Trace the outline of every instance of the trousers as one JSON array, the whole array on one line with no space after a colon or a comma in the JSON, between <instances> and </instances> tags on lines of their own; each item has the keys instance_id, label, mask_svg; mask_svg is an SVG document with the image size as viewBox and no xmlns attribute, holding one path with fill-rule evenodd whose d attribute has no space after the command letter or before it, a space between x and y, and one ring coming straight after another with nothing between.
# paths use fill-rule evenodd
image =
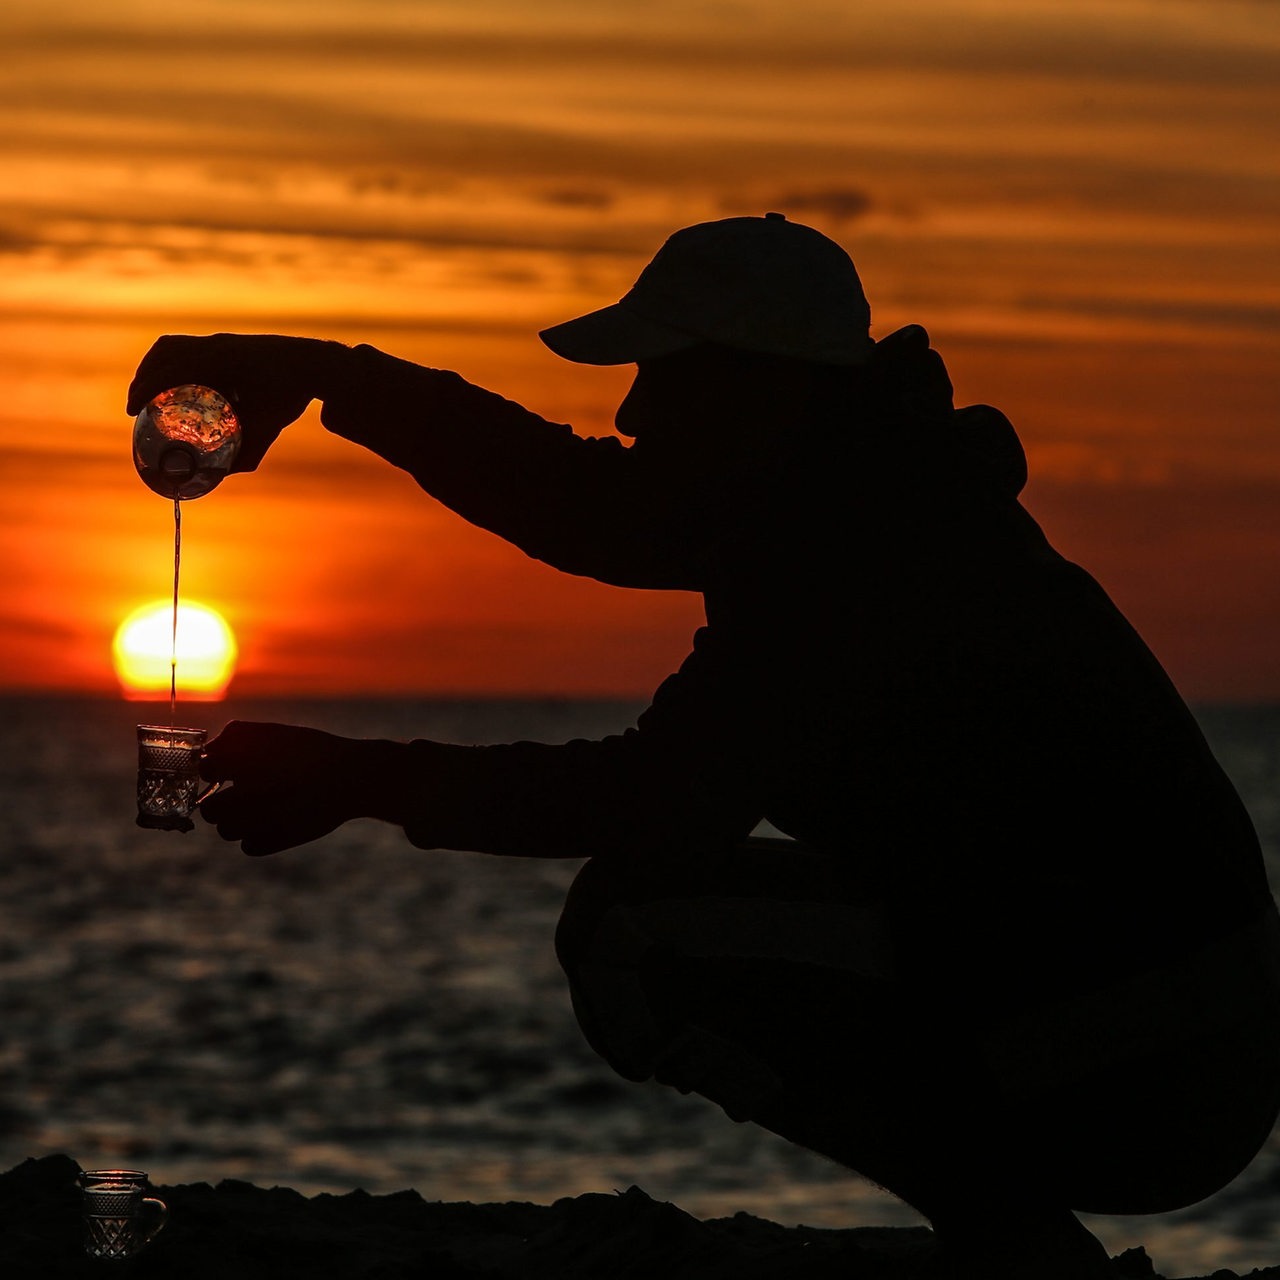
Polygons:
<instances>
[{"instance_id":1,"label":"trousers","mask_svg":"<svg viewBox=\"0 0 1280 1280\"><path fill-rule=\"evenodd\" d=\"M932 985L918 957L902 956L910 905L871 900L841 861L793 841L755 839L693 861L590 859L568 894L555 939L576 1015L589 1044L621 1075L633 1081L652 1079L711 1099L734 1121L752 1121L848 1166L921 1208L981 1184L982 1191L1105 1214L1163 1212L1202 1200L1232 1180L1262 1147L1280 1111L1280 919L1274 910L1147 973L1123 974L1101 989L1010 1007L987 991L958 999L952 974ZM941 969L951 957L929 957Z\"/></svg>"}]
</instances>

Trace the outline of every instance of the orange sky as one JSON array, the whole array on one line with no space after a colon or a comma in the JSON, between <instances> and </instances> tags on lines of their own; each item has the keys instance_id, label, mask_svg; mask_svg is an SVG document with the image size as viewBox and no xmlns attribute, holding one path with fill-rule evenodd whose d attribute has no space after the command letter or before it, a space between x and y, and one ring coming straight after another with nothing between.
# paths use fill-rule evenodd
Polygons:
<instances>
[{"instance_id":1,"label":"orange sky","mask_svg":"<svg viewBox=\"0 0 1280 1280\"><path fill-rule=\"evenodd\" d=\"M707 218L779 209L840 239L860 264L879 337L908 320L925 323L951 367L960 400L998 403L1021 430L1033 471L1026 501L1057 545L1100 577L1191 698L1280 698L1280 323L1280 5L1268 0L905 0L886 7L813 0L656 0L643 6L594 0L119 0L7 0L0 24L0 394L0 687L113 691L110 636L126 612L169 591L171 510L133 475L123 394L140 353L162 331L275 330L363 341L467 376L589 435L606 432L628 372L571 367L540 347L536 329L617 298L671 229ZM291 430L260 470L184 507L184 593L224 610L242 645L236 692L644 693L680 661L700 611L694 597L617 591L558 575L451 516L399 474L308 420Z\"/></svg>"}]
</instances>

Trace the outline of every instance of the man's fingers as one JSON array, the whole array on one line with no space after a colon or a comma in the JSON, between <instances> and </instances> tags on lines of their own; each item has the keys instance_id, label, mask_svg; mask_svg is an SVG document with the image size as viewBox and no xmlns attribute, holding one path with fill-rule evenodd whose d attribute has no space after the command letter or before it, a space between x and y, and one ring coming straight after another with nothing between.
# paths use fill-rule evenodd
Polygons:
<instances>
[{"instance_id":1,"label":"man's fingers","mask_svg":"<svg viewBox=\"0 0 1280 1280\"><path fill-rule=\"evenodd\" d=\"M309 818L295 823L281 822L278 816L268 821L247 824L238 818L232 818L217 824L216 828L222 839L238 844L247 856L259 857L281 852L315 840L327 834L333 829L332 824L317 823Z\"/></svg>"},{"instance_id":2,"label":"man's fingers","mask_svg":"<svg viewBox=\"0 0 1280 1280\"><path fill-rule=\"evenodd\" d=\"M243 851L250 856L261 856L281 851L316 837L304 833L302 827L280 822L280 816L273 806L261 804L232 803L230 794L212 798L200 807L201 816L213 825L221 838L232 843L239 843ZM222 805L215 804L215 800L225 800Z\"/></svg>"},{"instance_id":3,"label":"man's fingers","mask_svg":"<svg viewBox=\"0 0 1280 1280\"><path fill-rule=\"evenodd\" d=\"M235 813L238 806L243 803L243 796L232 795L236 788L229 786L221 789L200 802L199 807L202 816L208 821L215 824L227 816Z\"/></svg>"},{"instance_id":4,"label":"man's fingers","mask_svg":"<svg viewBox=\"0 0 1280 1280\"><path fill-rule=\"evenodd\" d=\"M359 803L352 800L352 760L355 744L321 730L267 722L231 721L208 745L200 763L201 774L207 781L230 783L213 793L200 806L201 814L225 840L239 842L246 853L260 857L320 838L360 812Z\"/></svg>"},{"instance_id":5,"label":"man's fingers","mask_svg":"<svg viewBox=\"0 0 1280 1280\"><path fill-rule=\"evenodd\" d=\"M242 838L240 842L241 850L246 856L255 857L269 856L308 842L317 837L310 835L301 835L275 831L271 832L261 832Z\"/></svg>"},{"instance_id":6,"label":"man's fingers","mask_svg":"<svg viewBox=\"0 0 1280 1280\"><path fill-rule=\"evenodd\" d=\"M187 335L165 335L155 341L140 363L128 390L126 412L134 417L159 393L173 386L200 380L192 372L198 367L199 353L207 340Z\"/></svg>"},{"instance_id":7,"label":"man's fingers","mask_svg":"<svg viewBox=\"0 0 1280 1280\"><path fill-rule=\"evenodd\" d=\"M201 759L201 776L211 781L233 778L240 772L258 771L288 756L282 748L283 739L293 732L293 727L270 723L233 720L207 745Z\"/></svg>"},{"instance_id":8,"label":"man's fingers","mask_svg":"<svg viewBox=\"0 0 1280 1280\"><path fill-rule=\"evenodd\" d=\"M249 856L265 856L313 841L329 833L340 823L341 819L316 802L315 797L292 793L286 788L257 789L242 783L236 783L210 796L199 807L202 818L214 826L221 839L240 844L243 851Z\"/></svg>"}]
</instances>

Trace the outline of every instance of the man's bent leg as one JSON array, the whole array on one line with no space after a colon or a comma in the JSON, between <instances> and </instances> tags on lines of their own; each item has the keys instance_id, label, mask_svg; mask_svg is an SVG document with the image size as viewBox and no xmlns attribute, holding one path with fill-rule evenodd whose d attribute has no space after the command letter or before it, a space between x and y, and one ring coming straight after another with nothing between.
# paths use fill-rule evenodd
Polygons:
<instances>
[{"instance_id":1,"label":"man's bent leg","mask_svg":"<svg viewBox=\"0 0 1280 1280\"><path fill-rule=\"evenodd\" d=\"M746 1118L798 1068L810 1074L829 1065L816 1046L828 1042L834 1059L850 1035L872 1030L880 1015L870 1007L889 1009L893 960L886 921L876 908L854 902L841 867L793 842L755 841L692 867L651 863L641 867L595 860L583 868L571 891L557 933L557 952L568 977L575 1009L589 1042L622 1076L638 1080L654 1077L687 1091L706 1091L736 1119Z\"/></svg>"},{"instance_id":2,"label":"man's bent leg","mask_svg":"<svg viewBox=\"0 0 1280 1280\"><path fill-rule=\"evenodd\" d=\"M859 1172L919 1209L953 1248L959 1269L971 1264L993 1280L1002 1273L989 1250L992 1210L1000 1217L998 1252L1018 1221L1026 1225L1021 1255L1036 1247L1064 1261L1063 1277L1107 1276L1106 1253L1076 1221L1051 1187L1036 1185L1035 1162L998 1102L970 1029L948 1025L946 1017L895 982L890 928L884 912L851 900L855 891L837 865L798 846L758 843L691 868L590 863L583 869L570 895L556 940L580 1022L591 1045L624 1076L635 1081L652 1078L717 1102L734 1120L749 1120Z\"/></svg>"},{"instance_id":3,"label":"man's bent leg","mask_svg":"<svg viewBox=\"0 0 1280 1280\"><path fill-rule=\"evenodd\" d=\"M556 938L580 1024L593 1048L627 1079L653 1079L714 1100L734 1120L748 1119L856 1170L932 1216L939 1186L972 1186L974 1163L988 1164L1008 1139L993 1133L995 1097L985 1095L979 1054L935 1007L895 983L892 932L883 910L851 900L856 891L838 865L797 845L769 842L749 845L691 868L589 863L573 885ZM1020 1186L1027 1178L1025 1162L1010 1155Z\"/></svg>"}]
</instances>

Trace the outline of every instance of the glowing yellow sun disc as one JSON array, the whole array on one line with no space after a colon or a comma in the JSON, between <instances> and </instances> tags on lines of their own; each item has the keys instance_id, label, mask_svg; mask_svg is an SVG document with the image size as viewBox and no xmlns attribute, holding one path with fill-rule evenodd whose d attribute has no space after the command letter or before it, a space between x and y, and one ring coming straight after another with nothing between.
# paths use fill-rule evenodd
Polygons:
<instances>
[{"instance_id":1,"label":"glowing yellow sun disc","mask_svg":"<svg viewBox=\"0 0 1280 1280\"><path fill-rule=\"evenodd\" d=\"M114 668L126 696L132 699L167 697L170 687L173 646L172 601L156 601L132 611L117 628L113 643ZM178 692L211 700L222 696L233 674L238 650L231 628L217 611L203 604L187 603L178 607L176 647L176 684Z\"/></svg>"}]
</instances>

